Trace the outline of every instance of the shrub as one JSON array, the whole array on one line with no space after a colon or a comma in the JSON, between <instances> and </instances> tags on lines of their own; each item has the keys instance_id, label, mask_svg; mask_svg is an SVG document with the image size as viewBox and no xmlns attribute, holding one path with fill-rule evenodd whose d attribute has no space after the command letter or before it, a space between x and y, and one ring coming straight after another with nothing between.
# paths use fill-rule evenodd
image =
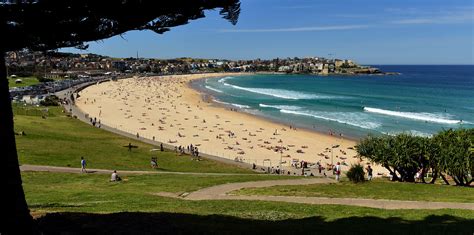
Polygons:
<instances>
[{"instance_id":1,"label":"shrub","mask_svg":"<svg viewBox=\"0 0 474 235\"><path fill-rule=\"evenodd\" d=\"M59 99L58 97L54 95L49 95L51 96L47 96L44 100L40 102L41 105L46 106L59 106Z\"/></svg>"},{"instance_id":2,"label":"shrub","mask_svg":"<svg viewBox=\"0 0 474 235\"><path fill-rule=\"evenodd\" d=\"M354 164L356 165L351 165L351 167L346 174L349 180L355 183L364 182L365 178L364 179L365 174L363 166L359 164Z\"/></svg>"},{"instance_id":3,"label":"shrub","mask_svg":"<svg viewBox=\"0 0 474 235\"><path fill-rule=\"evenodd\" d=\"M38 76L37 78L39 82L43 83L55 81L53 79L44 77L42 76Z\"/></svg>"}]
</instances>

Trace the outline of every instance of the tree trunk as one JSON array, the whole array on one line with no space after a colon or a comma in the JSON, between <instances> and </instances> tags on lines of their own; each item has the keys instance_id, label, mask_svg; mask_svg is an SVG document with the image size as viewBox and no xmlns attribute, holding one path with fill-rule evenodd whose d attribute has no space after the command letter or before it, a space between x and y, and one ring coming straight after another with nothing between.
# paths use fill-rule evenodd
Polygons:
<instances>
[{"instance_id":1,"label":"tree trunk","mask_svg":"<svg viewBox=\"0 0 474 235\"><path fill-rule=\"evenodd\" d=\"M431 179L430 184L434 184L438 177L438 172L439 174L438 170L433 170L432 181Z\"/></svg>"},{"instance_id":2,"label":"tree trunk","mask_svg":"<svg viewBox=\"0 0 474 235\"><path fill-rule=\"evenodd\" d=\"M465 182L464 186L468 186L470 183L469 178L468 180L468 176L464 175L463 178L464 178L464 182Z\"/></svg>"},{"instance_id":3,"label":"tree trunk","mask_svg":"<svg viewBox=\"0 0 474 235\"><path fill-rule=\"evenodd\" d=\"M402 182L403 182L404 176L402 172L396 167L394 167L394 171L393 171L395 176L393 181L395 181L395 177L397 181ZM398 171L399 177L397 174Z\"/></svg>"},{"instance_id":4,"label":"tree trunk","mask_svg":"<svg viewBox=\"0 0 474 235\"><path fill-rule=\"evenodd\" d=\"M422 182L426 184L427 183L425 179L426 172L429 170L426 170L430 168L423 167L421 171L421 173L420 177Z\"/></svg>"},{"instance_id":5,"label":"tree trunk","mask_svg":"<svg viewBox=\"0 0 474 235\"><path fill-rule=\"evenodd\" d=\"M21 174L20 173L14 132L13 115L9 90L8 80L6 76L5 53L0 50L0 134L0 138L2 145L2 154L0 168L2 192L4 198L1 203L2 204L0 212L2 219L1 220L0 233L31 234L36 232L36 227L29 211L22 186Z\"/></svg>"},{"instance_id":6,"label":"tree trunk","mask_svg":"<svg viewBox=\"0 0 474 235\"><path fill-rule=\"evenodd\" d=\"M444 182L448 185L450 185L449 181L448 181L444 175L440 172L440 175Z\"/></svg>"},{"instance_id":7,"label":"tree trunk","mask_svg":"<svg viewBox=\"0 0 474 235\"><path fill-rule=\"evenodd\" d=\"M458 185L461 185L461 183L455 175L451 175L451 176L455 182L457 186Z\"/></svg>"},{"instance_id":8,"label":"tree trunk","mask_svg":"<svg viewBox=\"0 0 474 235\"><path fill-rule=\"evenodd\" d=\"M389 166L385 165L384 166L389 172L392 176L392 180L390 181L394 181L398 180L398 178L394 171L391 170Z\"/></svg>"}]
</instances>

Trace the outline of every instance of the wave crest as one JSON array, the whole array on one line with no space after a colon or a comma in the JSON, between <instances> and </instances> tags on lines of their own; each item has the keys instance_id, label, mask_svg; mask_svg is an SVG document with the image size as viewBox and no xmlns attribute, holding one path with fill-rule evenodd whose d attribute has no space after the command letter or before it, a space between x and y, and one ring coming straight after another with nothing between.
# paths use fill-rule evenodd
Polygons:
<instances>
[{"instance_id":1,"label":"wave crest","mask_svg":"<svg viewBox=\"0 0 474 235\"><path fill-rule=\"evenodd\" d=\"M226 83L224 82L230 79L232 79L235 77L229 76L221 78L217 81L220 83Z\"/></svg>"},{"instance_id":2,"label":"wave crest","mask_svg":"<svg viewBox=\"0 0 474 235\"><path fill-rule=\"evenodd\" d=\"M295 100L306 99L331 99L340 98L342 97L334 96L322 95L306 93L302 92L281 89L259 88L252 88L242 87L226 83L223 83L224 85L232 87L232 88L246 91L254 93L261 94L278 98Z\"/></svg>"},{"instance_id":3,"label":"wave crest","mask_svg":"<svg viewBox=\"0 0 474 235\"><path fill-rule=\"evenodd\" d=\"M206 88L213 91L220 93L223 93L223 91L216 89L206 85L205 88Z\"/></svg>"},{"instance_id":4,"label":"wave crest","mask_svg":"<svg viewBox=\"0 0 474 235\"><path fill-rule=\"evenodd\" d=\"M282 110L280 109L291 110L299 110L303 108L298 106L284 105L271 105L263 104L259 104L260 107L267 108L272 108Z\"/></svg>"},{"instance_id":5,"label":"wave crest","mask_svg":"<svg viewBox=\"0 0 474 235\"><path fill-rule=\"evenodd\" d=\"M381 109L368 107L364 107L364 111L372 113L380 114L384 115L404 118L422 121L439 123L446 124L459 124L463 122L460 120L447 119L446 116L429 113L404 112L394 111Z\"/></svg>"},{"instance_id":6,"label":"wave crest","mask_svg":"<svg viewBox=\"0 0 474 235\"><path fill-rule=\"evenodd\" d=\"M251 107L247 105L238 104L225 102L217 100L214 100L214 102L226 105L228 105L243 109L250 109Z\"/></svg>"},{"instance_id":7,"label":"wave crest","mask_svg":"<svg viewBox=\"0 0 474 235\"><path fill-rule=\"evenodd\" d=\"M381 126L379 123L366 120L366 118L360 116L360 114L355 113L333 112L304 112L300 111L290 110L281 109L280 112L290 114L298 115L307 116L319 119L327 120L350 125L366 129L375 129Z\"/></svg>"}]
</instances>

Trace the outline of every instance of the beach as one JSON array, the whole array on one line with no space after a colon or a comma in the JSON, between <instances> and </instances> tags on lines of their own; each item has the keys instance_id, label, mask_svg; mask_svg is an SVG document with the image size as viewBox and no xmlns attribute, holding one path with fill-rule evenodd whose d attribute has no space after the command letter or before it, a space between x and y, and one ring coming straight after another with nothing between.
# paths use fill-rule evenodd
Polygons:
<instances>
[{"instance_id":1,"label":"beach","mask_svg":"<svg viewBox=\"0 0 474 235\"><path fill-rule=\"evenodd\" d=\"M288 125L274 122L242 112L237 109L223 106L214 102L211 96L199 92L191 88L189 84L194 80L214 77L235 76L240 74L214 74L175 75L154 77L136 77L115 81L106 82L91 86L81 91L75 105L91 118L96 118L102 124L125 131L138 136L173 145L186 148L191 144L198 148L199 152L261 166L278 166L281 157L283 166L289 167L291 163L305 161L311 163L320 162L324 168L341 161L343 170L348 170L350 165L360 161L354 149L356 141L340 137L292 127ZM382 167L374 165L374 173L387 173Z\"/></svg>"}]
</instances>

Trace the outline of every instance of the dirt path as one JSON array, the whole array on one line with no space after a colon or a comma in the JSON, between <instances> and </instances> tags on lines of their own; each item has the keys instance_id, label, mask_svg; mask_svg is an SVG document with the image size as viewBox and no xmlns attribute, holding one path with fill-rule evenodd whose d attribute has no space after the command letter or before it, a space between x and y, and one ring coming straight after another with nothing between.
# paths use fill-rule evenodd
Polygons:
<instances>
[{"instance_id":1,"label":"dirt path","mask_svg":"<svg viewBox=\"0 0 474 235\"><path fill-rule=\"evenodd\" d=\"M463 209L474 210L474 203L433 202L419 201L407 201L376 199L350 198L305 197L287 196L261 196L233 195L228 193L233 191L245 188L268 187L279 185L302 185L334 182L333 180L325 178L314 178L310 179L278 180L269 181L248 182L225 184L202 189L181 197L187 200L240 200L263 201L269 201L286 202L310 204L325 204L344 205L359 206L384 209L443 209L447 208L454 209Z\"/></svg>"}]
</instances>

